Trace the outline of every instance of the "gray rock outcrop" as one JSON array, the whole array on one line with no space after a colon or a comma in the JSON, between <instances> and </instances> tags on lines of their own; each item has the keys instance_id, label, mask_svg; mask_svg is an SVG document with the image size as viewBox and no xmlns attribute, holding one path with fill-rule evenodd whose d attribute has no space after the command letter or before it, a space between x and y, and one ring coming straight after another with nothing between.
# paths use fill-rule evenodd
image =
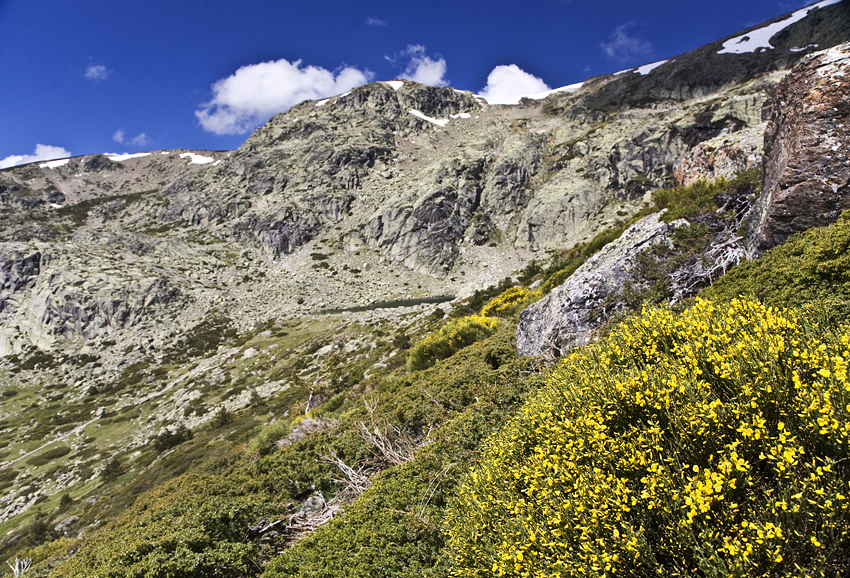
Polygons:
<instances>
[{"instance_id":1,"label":"gray rock outcrop","mask_svg":"<svg viewBox=\"0 0 850 578\"><path fill-rule=\"evenodd\" d=\"M557 357L571 349L588 343L594 330L605 322L611 312L606 311L606 301L609 296L618 294L632 275L631 271L637 266L639 255L656 244L667 242L669 234L674 227L688 224L684 221L668 224L659 220L660 214L654 214L641 219L626 230L619 239L610 243L575 271L564 284L556 288L541 300L531 305L521 313L516 335L518 355L542 355L554 353Z\"/></svg>"},{"instance_id":2,"label":"gray rock outcrop","mask_svg":"<svg viewBox=\"0 0 850 578\"><path fill-rule=\"evenodd\" d=\"M753 253L759 253L784 242L792 235L815 226L823 226L833 223L844 209L850 208L850 98L850 42L810 56L793 69L780 84L772 116L765 133L765 177L763 189L751 213L750 242Z\"/></svg>"},{"instance_id":3,"label":"gray rock outcrop","mask_svg":"<svg viewBox=\"0 0 850 578\"><path fill-rule=\"evenodd\" d=\"M751 126L738 132L721 135L699 144L689 151L685 157L675 165L673 173L675 186L690 186L699 179L714 180L720 177L729 178L742 171L761 170L763 158L763 139L765 123Z\"/></svg>"}]
</instances>

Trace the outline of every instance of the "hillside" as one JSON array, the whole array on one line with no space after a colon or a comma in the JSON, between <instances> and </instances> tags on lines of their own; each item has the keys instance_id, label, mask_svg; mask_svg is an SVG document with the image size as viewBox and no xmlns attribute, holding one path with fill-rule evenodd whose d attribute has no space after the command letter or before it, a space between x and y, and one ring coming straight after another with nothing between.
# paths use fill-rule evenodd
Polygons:
<instances>
[{"instance_id":1,"label":"hillside","mask_svg":"<svg viewBox=\"0 0 850 578\"><path fill-rule=\"evenodd\" d=\"M823 2L658 64L603 77L511 105L492 105L470 93L406 81L374 82L327 100L303 102L269 121L234 151L159 151L126 157L91 155L0 170L0 546L4 559L33 558L30 575L328 576L445 575L466 568L459 539L445 530L468 519L458 490L477 492L473 468L486 467L502 424L516 424L518 407L535 407L570 370L551 370L557 358L602 336L605 348L624 338L617 324L649 306L668 305L687 316L698 292L725 304L742 294L774 307L821 305L824 322L806 330L842 354L838 329L846 320L845 290L847 155L847 44L850 18L847 2ZM771 26L770 48L729 50ZM834 451L816 454L837 464L848 451L843 437ZM840 568L813 555L798 559L814 570ZM845 537L828 543L846 552ZM848 416L836 413L840 432Z\"/></svg>"}]
</instances>

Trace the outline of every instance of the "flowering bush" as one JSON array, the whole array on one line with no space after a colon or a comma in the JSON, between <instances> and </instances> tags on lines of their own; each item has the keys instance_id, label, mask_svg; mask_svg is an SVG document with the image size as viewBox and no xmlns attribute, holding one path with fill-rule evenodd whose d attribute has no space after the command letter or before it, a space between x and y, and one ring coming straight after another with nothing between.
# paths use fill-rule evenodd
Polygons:
<instances>
[{"instance_id":1,"label":"flowering bush","mask_svg":"<svg viewBox=\"0 0 850 578\"><path fill-rule=\"evenodd\" d=\"M524 287L512 287L490 300L481 310L481 316L486 317L496 317L505 316L518 310L529 304L534 299L538 299L542 297L542 293L538 291L533 292Z\"/></svg>"},{"instance_id":2,"label":"flowering bush","mask_svg":"<svg viewBox=\"0 0 850 578\"><path fill-rule=\"evenodd\" d=\"M451 321L440 329L430 334L413 346L408 353L407 366L410 371L421 370L432 366L439 360L448 358L461 349L495 333L498 322L496 319L473 315Z\"/></svg>"},{"instance_id":3,"label":"flowering bush","mask_svg":"<svg viewBox=\"0 0 850 578\"><path fill-rule=\"evenodd\" d=\"M737 299L721 307L700 299L695 306L678 317L664 309L648 310L614 330L604 341L578 351L562 361L539 392L509 424L487 442L479 465L472 470L445 518L457 576L686 576L794 576L841 575L850 567L850 451L850 386L847 382L850 334L828 332L792 313Z\"/></svg>"}]
</instances>

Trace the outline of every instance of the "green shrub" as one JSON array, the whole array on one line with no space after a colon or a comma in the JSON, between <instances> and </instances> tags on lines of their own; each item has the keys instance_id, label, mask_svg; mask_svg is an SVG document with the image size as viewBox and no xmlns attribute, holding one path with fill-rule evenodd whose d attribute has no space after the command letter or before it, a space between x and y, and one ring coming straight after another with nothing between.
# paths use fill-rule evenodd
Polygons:
<instances>
[{"instance_id":1,"label":"green shrub","mask_svg":"<svg viewBox=\"0 0 850 578\"><path fill-rule=\"evenodd\" d=\"M679 218L687 217L698 213L709 207L715 206L715 199L719 193L733 191L742 196L758 193L762 180L761 172L757 170L751 170L740 173L730 180L722 177L714 181L709 181L701 179L691 185L658 190L652 193L652 199L656 210L669 209L661 218L666 222L671 222Z\"/></svg>"},{"instance_id":2,"label":"green shrub","mask_svg":"<svg viewBox=\"0 0 850 578\"><path fill-rule=\"evenodd\" d=\"M100 477L106 483L113 481L124 474L124 468L118 459L114 458L109 462L107 464L101 472Z\"/></svg>"},{"instance_id":3,"label":"green shrub","mask_svg":"<svg viewBox=\"0 0 850 578\"><path fill-rule=\"evenodd\" d=\"M720 307L701 299L680 317L662 309L648 311L616 328L605 340L571 354L550 376L545 387L486 446L479 465L472 470L452 506L446 522L457 576L790 576L841 576L850 565L850 467L850 386L847 382L850 332L833 333L789 313L738 299Z\"/></svg>"},{"instance_id":4,"label":"green shrub","mask_svg":"<svg viewBox=\"0 0 850 578\"><path fill-rule=\"evenodd\" d=\"M58 446L60 447L53 448L42 453L31 457L27 459L26 463L30 465L37 466L45 465L54 459L64 456L70 452L71 448L64 446Z\"/></svg>"},{"instance_id":5,"label":"green shrub","mask_svg":"<svg viewBox=\"0 0 850 578\"><path fill-rule=\"evenodd\" d=\"M538 291L531 292L530 290L524 287L513 287L490 300L481 310L481 316L486 317L504 317L511 314L528 305L533 299L541 297L542 293Z\"/></svg>"},{"instance_id":6,"label":"green shrub","mask_svg":"<svg viewBox=\"0 0 850 578\"><path fill-rule=\"evenodd\" d=\"M708 299L728 301L741 295L774 306L800 306L809 303L826 303L839 319L847 320L850 316L850 211L845 211L835 224L827 227L814 228L793 237L785 244L774 248L757 260L744 262L732 268L711 287L704 290L702 294Z\"/></svg>"},{"instance_id":7,"label":"green shrub","mask_svg":"<svg viewBox=\"0 0 850 578\"><path fill-rule=\"evenodd\" d=\"M233 422L234 417L232 413L222 404L217 410L211 422L214 428L221 428Z\"/></svg>"},{"instance_id":8,"label":"green shrub","mask_svg":"<svg viewBox=\"0 0 850 578\"><path fill-rule=\"evenodd\" d=\"M260 455L266 455L272 452L275 448L278 441L286 437L292 430L290 423L284 420L278 420L263 428L250 444L250 448L251 452L256 452Z\"/></svg>"},{"instance_id":9,"label":"green shrub","mask_svg":"<svg viewBox=\"0 0 850 578\"><path fill-rule=\"evenodd\" d=\"M279 515L271 506L267 506L268 495L258 490L247 476L234 473L235 479L212 475L189 474L165 483L142 497L125 515L109 525L95 538L87 540L76 555L55 569L52 577L102 576L121 577L160 576L207 577L239 577L257 573L260 548L255 541L246 539L250 527L266 516Z\"/></svg>"},{"instance_id":10,"label":"green shrub","mask_svg":"<svg viewBox=\"0 0 850 578\"><path fill-rule=\"evenodd\" d=\"M193 438L193 432L181 424L173 431L167 430L157 436L154 441L154 446L156 450L160 452L165 451Z\"/></svg>"},{"instance_id":11,"label":"green shrub","mask_svg":"<svg viewBox=\"0 0 850 578\"><path fill-rule=\"evenodd\" d=\"M413 371L425 369L432 366L439 360L446 359L461 349L492 334L495 330L498 322L494 319L474 315L452 320L438 330L430 334L413 346L408 353L407 364L408 370Z\"/></svg>"}]
</instances>

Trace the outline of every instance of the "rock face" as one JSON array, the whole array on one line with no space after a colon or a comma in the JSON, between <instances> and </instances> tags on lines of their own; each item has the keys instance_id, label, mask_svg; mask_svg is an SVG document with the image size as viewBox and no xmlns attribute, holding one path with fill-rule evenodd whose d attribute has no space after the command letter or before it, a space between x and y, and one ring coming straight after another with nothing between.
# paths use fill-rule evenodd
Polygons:
<instances>
[{"instance_id":1,"label":"rock face","mask_svg":"<svg viewBox=\"0 0 850 578\"><path fill-rule=\"evenodd\" d=\"M666 241L672 229L687 222L669 224L659 221L660 214L653 214L642 219L627 229L619 239L607 245L585 263L562 285L553 290L543 299L525 309L521 314L517 332L517 348L519 355L540 355L554 353L557 357L570 349L589 343L592 331L599 327L607 318L606 301L608 297L619 293L631 276L631 270L637 266L639 255L653 246Z\"/></svg>"},{"instance_id":2,"label":"rock face","mask_svg":"<svg viewBox=\"0 0 850 578\"><path fill-rule=\"evenodd\" d=\"M729 178L742 171L761 170L763 158L763 139L765 124L758 124L737 132L720 135L697 145L676 165L673 172L675 186L688 186L700 179L714 180L720 177Z\"/></svg>"},{"instance_id":3,"label":"rock face","mask_svg":"<svg viewBox=\"0 0 850 578\"><path fill-rule=\"evenodd\" d=\"M817 226L832 224L844 209L850 208L850 99L850 44L846 43L812 55L795 68L780 84L773 113L765 133L765 185L751 213L751 248L756 254L782 243L795 233Z\"/></svg>"},{"instance_id":4,"label":"rock face","mask_svg":"<svg viewBox=\"0 0 850 578\"><path fill-rule=\"evenodd\" d=\"M465 296L513 274L542 252L574 246L636 211L651 191L671 184L675 166L681 179L727 174L759 162L750 137L760 126L786 68L802 59L813 43L826 47L848 39L848 12L842 3L808 11L808 15L771 39L773 49L743 54L723 53L723 40L675 57L647 73L640 69L591 78L579 87L509 106L492 105L468 92L405 81L372 83L321 101L306 101L271 119L235 151L156 151L134 155L88 155L57 163L35 163L0 171L0 355L34 346L44 349L67 346L154 350L210 318L226 318L243 330L276 317L449 295Z\"/></svg>"}]
</instances>

